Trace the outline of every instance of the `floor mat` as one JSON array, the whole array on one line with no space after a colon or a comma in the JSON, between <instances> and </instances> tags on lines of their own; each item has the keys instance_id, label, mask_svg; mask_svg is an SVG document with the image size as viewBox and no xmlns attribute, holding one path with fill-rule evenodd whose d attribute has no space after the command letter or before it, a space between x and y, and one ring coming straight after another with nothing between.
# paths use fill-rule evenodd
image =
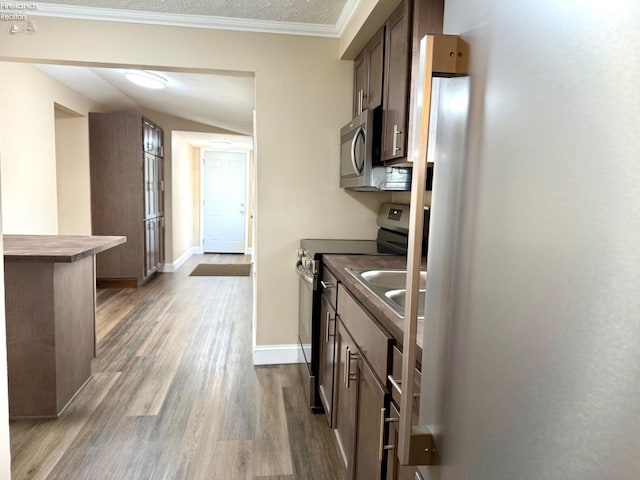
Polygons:
<instances>
[{"instance_id":1,"label":"floor mat","mask_svg":"<svg viewBox=\"0 0 640 480\"><path fill-rule=\"evenodd\" d=\"M191 272L190 276L250 276L251 264L201 264L203 263L197 265L195 269Z\"/></svg>"}]
</instances>

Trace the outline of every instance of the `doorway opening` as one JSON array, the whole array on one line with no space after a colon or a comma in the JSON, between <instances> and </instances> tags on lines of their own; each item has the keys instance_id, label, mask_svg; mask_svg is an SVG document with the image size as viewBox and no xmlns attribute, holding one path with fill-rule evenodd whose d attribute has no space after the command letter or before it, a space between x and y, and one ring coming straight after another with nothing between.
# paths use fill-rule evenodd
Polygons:
<instances>
[{"instance_id":1,"label":"doorway opening","mask_svg":"<svg viewBox=\"0 0 640 480\"><path fill-rule=\"evenodd\" d=\"M201 232L202 248L204 253L228 253L249 254L251 247L251 239L248 235L251 215L251 191L249 179L251 154L247 151L243 152L221 151L202 149L201 178Z\"/></svg>"}]
</instances>

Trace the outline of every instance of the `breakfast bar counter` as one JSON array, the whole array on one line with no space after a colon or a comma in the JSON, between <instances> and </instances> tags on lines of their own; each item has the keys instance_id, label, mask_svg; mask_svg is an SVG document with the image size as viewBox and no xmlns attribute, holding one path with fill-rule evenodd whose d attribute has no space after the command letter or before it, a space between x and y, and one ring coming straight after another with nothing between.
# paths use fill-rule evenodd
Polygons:
<instances>
[{"instance_id":1,"label":"breakfast bar counter","mask_svg":"<svg viewBox=\"0 0 640 480\"><path fill-rule=\"evenodd\" d=\"M56 418L91 377L91 362L95 354L95 254L126 242L126 237L114 236L7 235L3 235L9 395L10 418Z\"/></svg>"}]
</instances>

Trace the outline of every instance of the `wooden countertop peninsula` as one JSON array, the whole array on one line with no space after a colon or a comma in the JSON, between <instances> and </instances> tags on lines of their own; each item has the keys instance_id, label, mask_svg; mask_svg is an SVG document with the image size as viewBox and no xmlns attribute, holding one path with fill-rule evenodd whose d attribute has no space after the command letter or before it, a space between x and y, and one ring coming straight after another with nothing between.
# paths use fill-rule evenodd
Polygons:
<instances>
[{"instance_id":1,"label":"wooden countertop peninsula","mask_svg":"<svg viewBox=\"0 0 640 480\"><path fill-rule=\"evenodd\" d=\"M117 236L3 235L4 258L9 404L10 418L56 418L92 376L91 363L96 353L95 332L95 254L124 243L127 237Z\"/></svg>"},{"instance_id":2,"label":"wooden countertop peninsula","mask_svg":"<svg viewBox=\"0 0 640 480\"><path fill-rule=\"evenodd\" d=\"M125 242L127 237L121 236L75 236L53 235L3 235L3 247L5 259L28 261L63 262L74 262L83 258L96 254Z\"/></svg>"}]
</instances>

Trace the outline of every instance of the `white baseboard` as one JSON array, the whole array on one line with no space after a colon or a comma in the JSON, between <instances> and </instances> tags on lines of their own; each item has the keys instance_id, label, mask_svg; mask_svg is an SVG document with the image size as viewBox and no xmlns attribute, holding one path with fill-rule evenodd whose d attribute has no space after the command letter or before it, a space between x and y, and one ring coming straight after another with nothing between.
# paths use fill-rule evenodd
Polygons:
<instances>
[{"instance_id":1,"label":"white baseboard","mask_svg":"<svg viewBox=\"0 0 640 480\"><path fill-rule=\"evenodd\" d=\"M166 263L161 267L160 271L166 273L171 273L176 271L193 255L202 253L202 247L192 247L172 263Z\"/></svg>"},{"instance_id":2,"label":"white baseboard","mask_svg":"<svg viewBox=\"0 0 640 480\"><path fill-rule=\"evenodd\" d=\"M298 363L302 363L300 347L297 343L290 345L276 345L254 346L253 353L253 365L259 365L287 364Z\"/></svg>"}]
</instances>

